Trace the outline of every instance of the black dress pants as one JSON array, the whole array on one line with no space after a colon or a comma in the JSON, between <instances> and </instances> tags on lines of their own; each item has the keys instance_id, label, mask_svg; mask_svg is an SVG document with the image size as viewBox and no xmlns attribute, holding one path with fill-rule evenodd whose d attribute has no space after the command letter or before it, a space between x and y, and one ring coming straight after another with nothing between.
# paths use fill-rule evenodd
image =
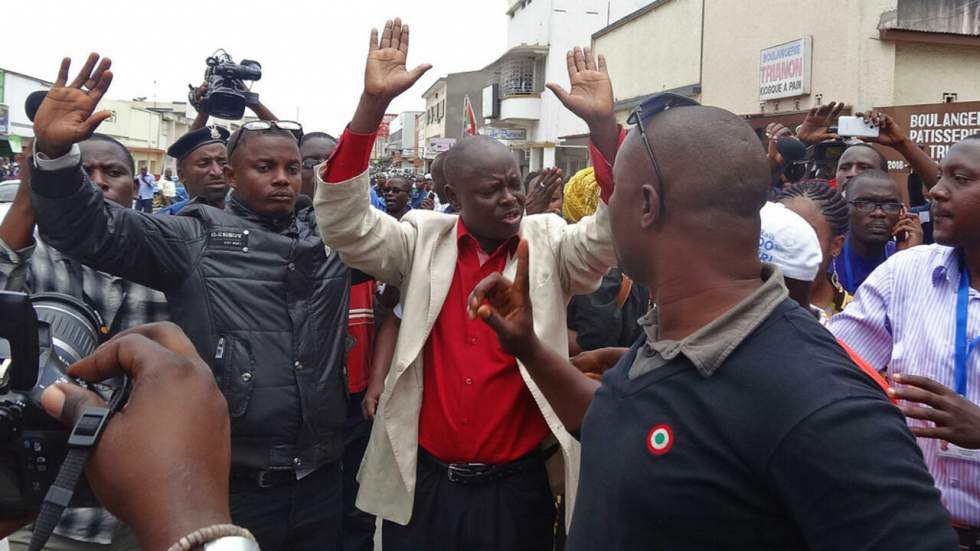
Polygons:
<instances>
[{"instance_id":1,"label":"black dress pants","mask_svg":"<svg viewBox=\"0 0 980 551\"><path fill-rule=\"evenodd\" d=\"M385 521L383 525L382 544L384 551L550 551L553 547L556 511L543 460L535 461L520 471L496 480L463 484L450 481L444 468L423 459L420 455L412 520L405 526Z\"/></svg>"}]
</instances>

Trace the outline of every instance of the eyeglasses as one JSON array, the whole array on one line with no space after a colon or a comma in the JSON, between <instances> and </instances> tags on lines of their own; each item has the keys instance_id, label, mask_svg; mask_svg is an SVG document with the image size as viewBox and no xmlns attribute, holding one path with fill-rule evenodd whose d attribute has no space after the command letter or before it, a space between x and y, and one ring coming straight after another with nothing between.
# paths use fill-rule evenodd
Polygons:
<instances>
[{"instance_id":1,"label":"eyeglasses","mask_svg":"<svg viewBox=\"0 0 980 551\"><path fill-rule=\"evenodd\" d=\"M298 142L302 139L303 133L302 125L294 121L270 121L260 120L245 123L226 147L228 159L241 141L241 136L247 131L260 131L275 128L288 131Z\"/></svg>"},{"instance_id":2,"label":"eyeglasses","mask_svg":"<svg viewBox=\"0 0 980 551\"><path fill-rule=\"evenodd\" d=\"M698 102L688 97L668 92L653 94L635 107L627 119L628 124L635 125L639 132L660 185L660 193L658 193L660 211L664 209L664 196L665 182L653 151L651 143L644 128L648 121L658 114L675 107L700 105Z\"/></svg>"},{"instance_id":3,"label":"eyeglasses","mask_svg":"<svg viewBox=\"0 0 980 551\"><path fill-rule=\"evenodd\" d=\"M902 203L894 202L881 202L866 200L854 200L848 202L858 211L864 213L871 213L879 208L886 214L896 214L900 212L904 206Z\"/></svg>"}]
</instances>

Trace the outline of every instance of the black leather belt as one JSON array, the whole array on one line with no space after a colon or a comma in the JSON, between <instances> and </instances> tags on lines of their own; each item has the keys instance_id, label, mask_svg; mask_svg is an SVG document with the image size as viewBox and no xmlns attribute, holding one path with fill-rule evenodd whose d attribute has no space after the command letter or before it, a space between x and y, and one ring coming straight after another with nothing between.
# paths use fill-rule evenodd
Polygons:
<instances>
[{"instance_id":1,"label":"black leather belt","mask_svg":"<svg viewBox=\"0 0 980 551\"><path fill-rule=\"evenodd\" d=\"M957 533L959 541L959 549L965 551L980 551L980 529L972 527L967 527L954 525L954 528Z\"/></svg>"},{"instance_id":2,"label":"black leather belt","mask_svg":"<svg viewBox=\"0 0 980 551\"><path fill-rule=\"evenodd\" d=\"M472 463L445 463L423 449L419 447L419 457L420 462L445 473L451 482L461 484L480 484L502 479L511 476L543 462L540 452L536 450L514 461L500 464Z\"/></svg>"},{"instance_id":3,"label":"black leather belt","mask_svg":"<svg viewBox=\"0 0 980 551\"><path fill-rule=\"evenodd\" d=\"M232 492L237 491L260 489L265 489L289 485L296 482L296 474L294 470L232 470L230 480L230 489Z\"/></svg>"}]
</instances>

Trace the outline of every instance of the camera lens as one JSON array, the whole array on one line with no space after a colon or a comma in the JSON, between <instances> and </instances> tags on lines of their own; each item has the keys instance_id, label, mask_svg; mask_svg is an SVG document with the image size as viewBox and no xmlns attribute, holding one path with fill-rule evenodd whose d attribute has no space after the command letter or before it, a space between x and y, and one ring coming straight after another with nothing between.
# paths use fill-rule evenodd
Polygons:
<instances>
[{"instance_id":1,"label":"camera lens","mask_svg":"<svg viewBox=\"0 0 980 551\"><path fill-rule=\"evenodd\" d=\"M42 293L31 297L39 321L48 325L52 345L58 355L68 366L93 352L100 342L100 335L103 325L101 318L97 312L83 302L71 296L57 293Z\"/></svg>"}]
</instances>

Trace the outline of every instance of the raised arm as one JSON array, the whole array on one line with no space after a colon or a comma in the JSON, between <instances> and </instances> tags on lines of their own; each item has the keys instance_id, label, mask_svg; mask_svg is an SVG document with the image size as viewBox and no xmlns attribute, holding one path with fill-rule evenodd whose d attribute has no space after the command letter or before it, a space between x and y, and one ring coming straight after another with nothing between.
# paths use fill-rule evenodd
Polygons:
<instances>
[{"instance_id":1,"label":"raised arm","mask_svg":"<svg viewBox=\"0 0 980 551\"><path fill-rule=\"evenodd\" d=\"M879 136L868 138L868 141L893 148L902 155L913 169L921 178L926 188L930 189L938 182L939 165L929 157L916 143L912 141L901 127L896 123L892 117L884 113L876 111L865 113L858 113L857 116L861 116L868 122L879 128Z\"/></svg>"},{"instance_id":2,"label":"raised arm","mask_svg":"<svg viewBox=\"0 0 980 551\"><path fill-rule=\"evenodd\" d=\"M156 289L164 289L184 276L190 268L189 244L205 237L198 221L185 217L154 217L105 201L100 190L90 180L80 166L81 156L78 143L90 138L100 122L111 114L106 111L92 113L111 82L110 59L104 59L97 65L99 54L91 54L78 77L71 84L66 85L70 60L65 57L57 80L41 105L35 118L35 166L32 172L32 202L40 233L51 246L95 268Z\"/></svg>"},{"instance_id":3,"label":"raised arm","mask_svg":"<svg viewBox=\"0 0 980 551\"><path fill-rule=\"evenodd\" d=\"M601 199L598 210L594 216L584 218L579 223L563 227L558 238L558 258L563 289L571 295L592 292L608 269L616 263L605 205L613 194L612 163L624 135L615 118L612 85L603 55L595 57L591 48L577 48L567 53L566 59L571 90L567 92L559 85L550 82L547 86L570 111L587 123L590 131L590 149Z\"/></svg>"},{"instance_id":4,"label":"raised arm","mask_svg":"<svg viewBox=\"0 0 980 551\"><path fill-rule=\"evenodd\" d=\"M11 291L25 291L27 282L27 268L34 249L33 235L35 224L34 213L30 198L30 145L28 145L23 154L18 155L16 159L20 167L20 183L16 196L7 213L0 223L0 289Z\"/></svg>"},{"instance_id":5,"label":"raised arm","mask_svg":"<svg viewBox=\"0 0 980 551\"><path fill-rule=\"evenodd\" d=\"M365 70L364 88L352 121L344 132L332 157L324 164L316 168L317 189L314 200L318 223L324 242L330 247L338 250L346 263L371 275L384 282L399 285L410 264L416 228L408 223L400 223L393 218L372 208L367 170L376 132L391 101L412 86L431 66L422 64L409 72L406 68L409 38L409 27L396 19L386 23L380 38L377 30L372 28Z\"/></svg>"}]
</instances>

